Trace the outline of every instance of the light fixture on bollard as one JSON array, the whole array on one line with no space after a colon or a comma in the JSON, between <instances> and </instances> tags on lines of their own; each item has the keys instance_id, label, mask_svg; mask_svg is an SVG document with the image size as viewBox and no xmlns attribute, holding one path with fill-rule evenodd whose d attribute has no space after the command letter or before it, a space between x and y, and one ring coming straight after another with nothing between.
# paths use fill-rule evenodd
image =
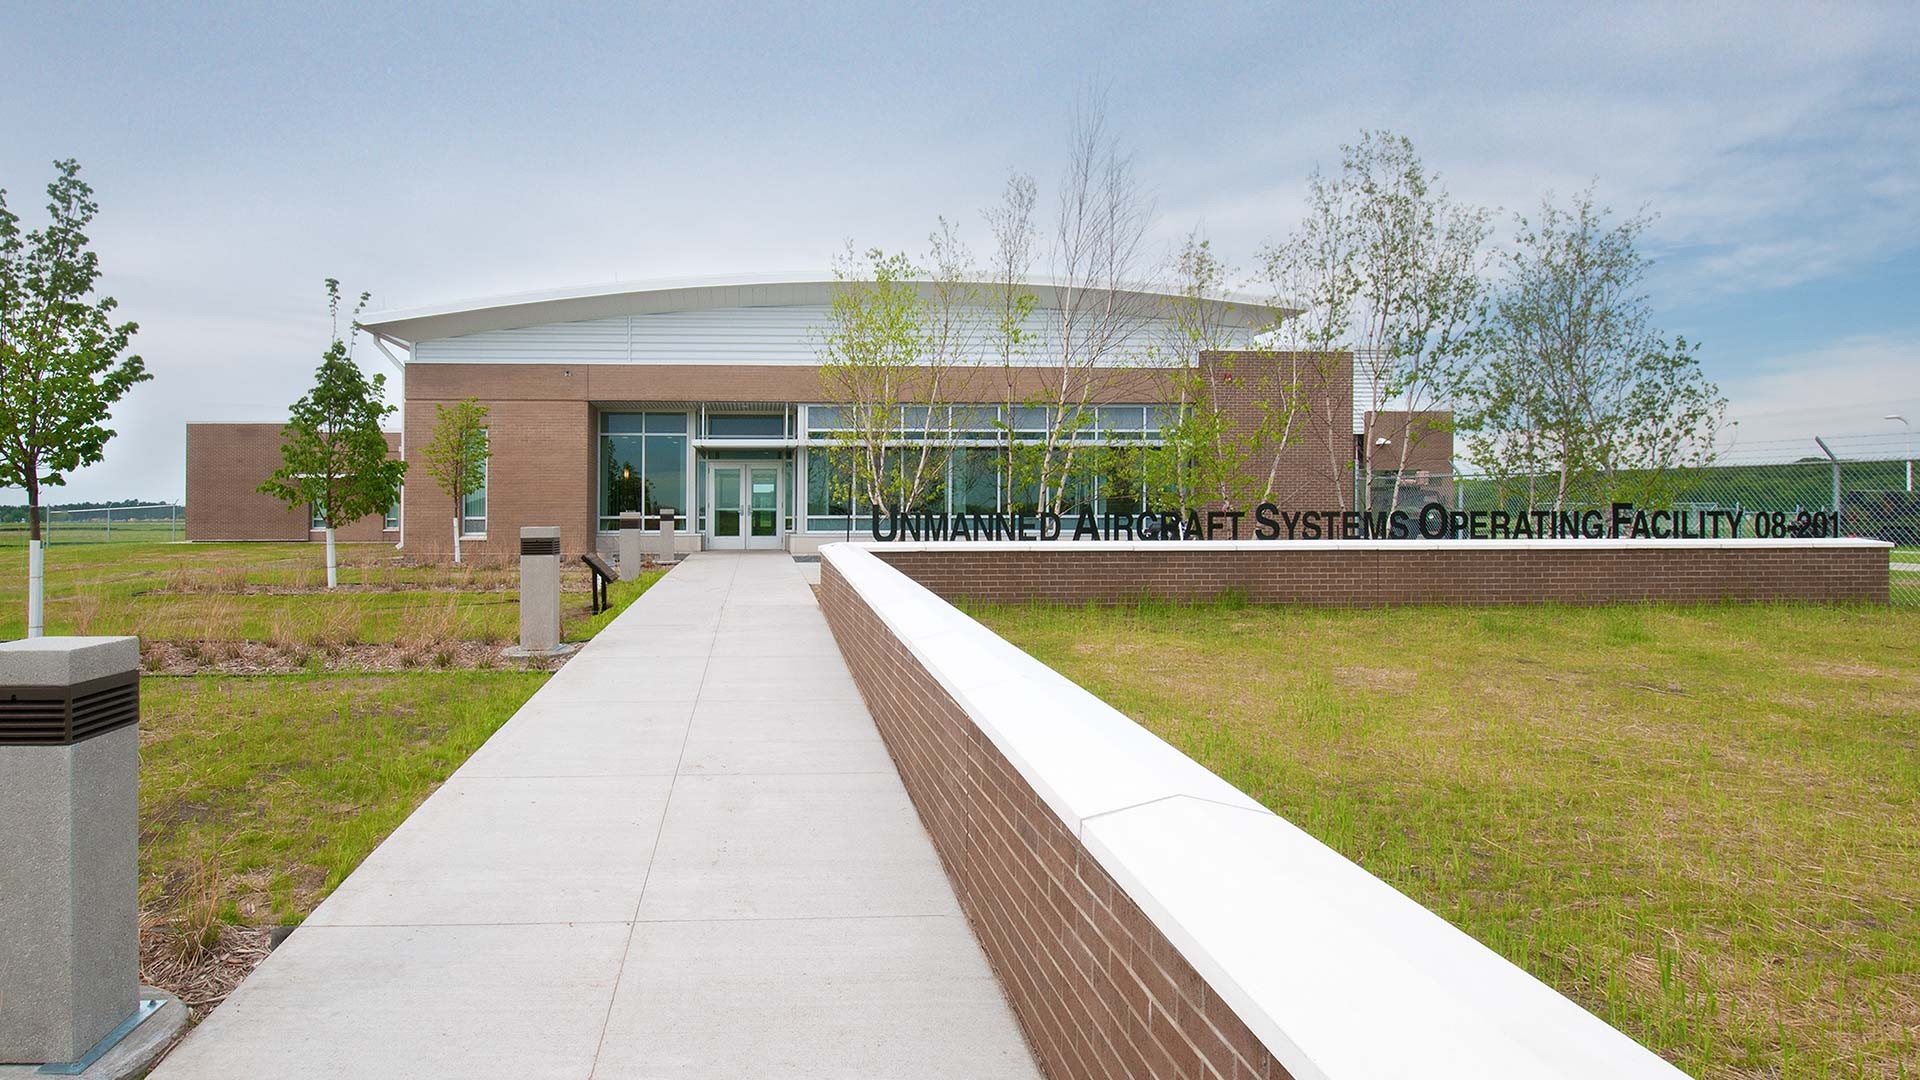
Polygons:
<instances>
[{"instance_id":1,"label":"light fixture on bollard","mask_svg":"<svg viewBox=\"0 0 1920 1080\"><path fill-rule=\"evenodd\" d=\"M629 511L619 514L617 550L619 579L624 582L638 580L643 560L642 545L643 515L637 511Z\"/></svg>"},{"instance_id":2,"label":"light fixture on bollard","mask_svg":"<svg viewBox=\"0 0 1920 1080\"><path fill-rule=\"evenodd\" d=\"M560 530L556 527L523 527L520 531L520 640L518 645L505 649L502 654L511 658L543 658L565 655L574 651L574 646L562 643L560 609Z\"/></svg>"},{"instance_id":3,"label":"light fixture on bollard","mask_svg":"<svg viewBox=\"0 0 1920 1080\"><path fill-rule=\"evenodd\" d=\"M39 1073L121 1077L145 1069L185 1023L186 1009L169 995L143 990L138 981L138 776L139 650L134 637L45 637L0 643L0 885L0 1063L40 1064ZM165 1008L166 1019L148 1021Z\"/></svg>"}]
</instances>

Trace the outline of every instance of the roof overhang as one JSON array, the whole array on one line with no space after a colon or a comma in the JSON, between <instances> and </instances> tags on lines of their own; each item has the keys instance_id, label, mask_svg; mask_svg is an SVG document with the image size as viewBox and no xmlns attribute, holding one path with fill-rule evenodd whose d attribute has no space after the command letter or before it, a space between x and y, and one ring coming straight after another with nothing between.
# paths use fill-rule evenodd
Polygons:
<instances>
[{"instance_id":1,"label":"roof overhang","mask_svg":"<svg viewBox=\"0 0 1920 1080\"><path fill-rule=\"evenodd\" d=\"M467 300L366 314L358 324L378 338L401 345L488 331L634 315L734 308L826 305L846 282L826 273L679 279L602 284ZM1277 314L1291 314L1291 307L1278 308L1244 293L1208 300L1220 324L1257 330L1271 325ZM1059 281L1037 277L1026 284L1040 310L1058 310L1069 294ZM1148 301L1160 306L1177 299L1177 295L1143 286L1119 289L1117 295L1133 302ZM927 298L935 296L934 282L911 282Z\"/></svg>"}]
</instances>

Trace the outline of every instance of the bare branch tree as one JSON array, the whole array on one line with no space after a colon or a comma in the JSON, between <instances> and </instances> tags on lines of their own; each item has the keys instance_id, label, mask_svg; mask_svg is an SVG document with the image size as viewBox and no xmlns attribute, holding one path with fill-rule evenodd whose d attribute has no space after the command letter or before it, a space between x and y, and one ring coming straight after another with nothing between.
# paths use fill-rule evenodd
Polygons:
<instances>
[{"instance_id":1,"label":"bare branch tree","mask_svg":"<svg viewBox=\"0 0 1920 1080\"><path fill-rule=\"evenodd\" d=\"M994 252L986 274L986 289L992 315L992 353L999 358L998 404L1001 412L991 425L998 438L996 480L998 505L1009 508L1014 504L1020 476L1025 471L1018 455L1013 423L1016 409L1025 402L1021 370L1034 343L1030 320L1037 304L1030 283L1037 233L1034 217L1038 189L1032 176L1016 172L1009 174L1000 203L984 212L994 240ZM974 424L974 430L984 430L984 425Z\"/></svg>"},{"instance_id":2,"label":"bare branch tree","mask_svg":"<svg viewBox=\"0 0 1920 1080\"><path fill-rule=\"evenodd\" d=\"M1158 312L1144 287L1144 246L1153 215L1152 204L1135 179L1131 160L1108 131L1103 99L1089 95L1076 108L1068 144L1068 157L1049 256L1053 299L1053 373L1043 394L1031 404L1045 410L1044 434L1034 450L1033 478L1043 507L1057 511L1064 507L1078 444L1075 434L1093 420L1088 408L1095 390L1103 384L1102 368L1120 365Z\"/></svg>"}]
</instances>

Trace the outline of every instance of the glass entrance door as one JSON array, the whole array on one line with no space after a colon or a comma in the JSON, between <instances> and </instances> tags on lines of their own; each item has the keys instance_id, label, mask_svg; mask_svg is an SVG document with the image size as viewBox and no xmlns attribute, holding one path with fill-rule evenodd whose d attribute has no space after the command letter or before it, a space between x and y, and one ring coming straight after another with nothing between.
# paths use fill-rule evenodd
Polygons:
<instances>
[{"instance_id":1,"label":"glass entrance door","mask_svg":"<svg viewBox=\"0 0 1920 1080\"><path fill-rule=\"evenodd\" d=\"M784 515L781 467L774 463L712 462L710 466L710 506L708 528L709 546L715 549L779 549L783 547L782 526Z\"/></svg>"}]
</instances>

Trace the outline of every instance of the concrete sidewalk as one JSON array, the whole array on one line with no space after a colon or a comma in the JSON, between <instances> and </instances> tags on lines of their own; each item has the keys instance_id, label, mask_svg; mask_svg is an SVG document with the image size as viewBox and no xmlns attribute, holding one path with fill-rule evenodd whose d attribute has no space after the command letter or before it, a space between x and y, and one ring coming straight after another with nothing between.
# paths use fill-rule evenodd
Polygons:
<instances>
[{"instance_id":1,"label":"concrete sidewalk","mask_svg":"<svg viewBox=\"0 0 1920 1080\"><path fill-rule=\"evenodd\" d=\"M623 1077L1039 1077L1036 1067L801 574L789 556L699 554L676 568L583 649L397 831L153 1074L156 1080L250 1077Z\"/></svg>"}]
</instances>

